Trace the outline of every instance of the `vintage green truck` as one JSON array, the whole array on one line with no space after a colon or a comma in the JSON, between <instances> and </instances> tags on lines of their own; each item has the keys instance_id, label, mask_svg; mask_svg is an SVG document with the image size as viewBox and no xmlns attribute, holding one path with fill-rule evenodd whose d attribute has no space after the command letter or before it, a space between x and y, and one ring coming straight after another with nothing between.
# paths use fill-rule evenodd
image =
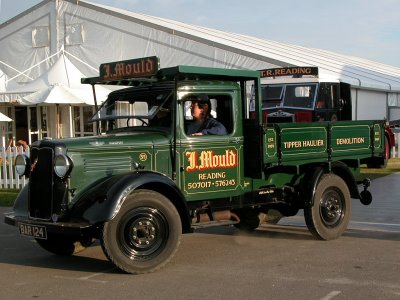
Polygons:
<instances>
[{"instance_id":1,"label":"vintage green truck","mask_svg":"<svg viewBox=\"0 0 400 300\"><path fill-rule=\"evenodd\" d=\"M354 121L263 124L260 91L260 75L258 71L181 66L160 69L157 56L102 64L99 77L81 79L82 83L92 85L94 91L97 84L122 86L113 92L92 117L99 131L97 136L55 140L46 139L32 143L29 157L21 155L16 158L16 172L30 179L17 198L12 212L5 215L5 223L18 227L21 234L33 237L42 248L59 255L72 255L98 239L107 258L123 271L136 274L151 272L166 264L176 252L182 233L190 233L197 227L231 224L241 229L252 230L260 225L260 215L275 209L285 216L293 216L302 208L309 231L318 239L329 240L339 237L346 229L351 215L351 197L367 205L373 200L368 188L370 180L357 181L361 164L384 164L384 121ZM206 95L210 102L212 116L226 127L226 135L189 135L186 131L191 122L191 108L199 95ZM254 111L250 111L248 86L255 87Z\"/></svg>"}]
</instances>

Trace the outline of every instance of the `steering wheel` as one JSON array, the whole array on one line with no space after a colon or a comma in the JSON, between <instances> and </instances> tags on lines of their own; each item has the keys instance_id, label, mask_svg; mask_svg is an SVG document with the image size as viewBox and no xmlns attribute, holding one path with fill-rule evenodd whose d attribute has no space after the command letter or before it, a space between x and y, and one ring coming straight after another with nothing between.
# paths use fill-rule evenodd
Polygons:
<instances>
[{"instance_id":1,"label":"steering wheel","mask_svg":"<svg viewBox=\"0 0 400 300\"><path fill-rule=\"evenodd\" d=\"M148 126L148 122L146 121L142 118L134 118L142 122L143 123L139 126L144 126L144 125ZM126 127L132 127L129 125L129 121L133 118L129 117L127 120Z\"/></svg>"}]
</instances>

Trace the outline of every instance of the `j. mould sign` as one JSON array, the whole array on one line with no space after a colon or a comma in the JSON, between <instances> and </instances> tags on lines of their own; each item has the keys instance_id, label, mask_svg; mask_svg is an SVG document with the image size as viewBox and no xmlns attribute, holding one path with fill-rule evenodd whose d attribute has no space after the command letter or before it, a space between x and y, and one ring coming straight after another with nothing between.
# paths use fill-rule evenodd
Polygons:
<instances>
[{"instance_id":1,"label":"j. mould sign","mask_svg":"<svg viewBox=\"0 0 400 300\"><path fill-rule=\"evenodd\" d=\"M147 77L151 76L156 74L159 69L159 59L155 56L151 56L153 57L148 57L136 59L121 61L106 63L100 65L100 77L104 80L113 80L134 78Z\"/></svg>"}]
</instances>

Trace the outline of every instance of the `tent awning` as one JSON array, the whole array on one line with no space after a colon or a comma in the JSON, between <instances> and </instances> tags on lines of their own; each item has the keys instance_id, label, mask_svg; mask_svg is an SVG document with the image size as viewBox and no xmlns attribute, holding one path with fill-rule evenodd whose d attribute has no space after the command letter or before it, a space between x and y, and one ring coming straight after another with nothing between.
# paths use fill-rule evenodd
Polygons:
<instances>
[{"instance_id":1,"label":"tent awning","mask_svg":"<svg viewBox=\"0 0 400 300\"><path fill-rule=\"evenodd\" d=\"M1 113L0 114L0 121L7 122L8 122L12 121L12 119L5 115Z\"/></svg>"},{"instance_id":2,"label":"tent awning","mask_svg":"<svg viewBox=\"0 0 400 300\"><path fill-rule=\"evenodd\" d=\"M60 84L56 85L53 85L49 87L30 94L22 97L21 100L21 104L29 105L46 104L81 104L94 105L94 101L92 91L91 89L77 88L70 88ZM102 87L96 87L96 94L100 102L104 101L110 91Z\"/></svg>"},{"instance_id":3,"label":"tent awning","mask_svg":"<svg viewBox=\"0 0 400 300\"><path fill-rule=\"evenodd\" d=\"M6 99L12 99L23 105L52 104L81 104L94 105L92 88L90 86L81 84L81 78L86 77L63 53L49 69L49 70L34 80L11 90L1 93L1 95L5 100L1 102L7 102ZM104 87L96 86L96 95L99 103L103 102L111 91Z\"/></svg>"}]
</instances>

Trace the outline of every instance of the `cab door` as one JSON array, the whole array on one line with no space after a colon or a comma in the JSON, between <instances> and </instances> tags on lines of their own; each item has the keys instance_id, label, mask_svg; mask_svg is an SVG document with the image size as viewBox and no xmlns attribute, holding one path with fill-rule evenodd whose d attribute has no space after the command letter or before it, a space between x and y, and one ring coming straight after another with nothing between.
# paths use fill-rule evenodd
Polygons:
<instances>
[{"instance_id":1,"label":"cab door","mask_svg":"<svg viewBox=\"0 0 400 300\"><path fill-rule=\"evenodd\" d=\"M225 92L221 91L206 93L206 95L210 100L212 109L211 114L214 119L223 124L226 129L226 134L209 134L196 136L188 134L188 128L191 122L195 122L191 118L191 107L193 100L197 95L196 93L189 93L181 94L178 101L178 116L180 124L178 130L178 145L177 149L179 157L178 180L182 190L188 201L204 200L229 197L241 194L243 189L243 133L241 123L235 120L241 120L241 108L236 105L239 93L235 91Z\"/></svg>"}]
</instances>

